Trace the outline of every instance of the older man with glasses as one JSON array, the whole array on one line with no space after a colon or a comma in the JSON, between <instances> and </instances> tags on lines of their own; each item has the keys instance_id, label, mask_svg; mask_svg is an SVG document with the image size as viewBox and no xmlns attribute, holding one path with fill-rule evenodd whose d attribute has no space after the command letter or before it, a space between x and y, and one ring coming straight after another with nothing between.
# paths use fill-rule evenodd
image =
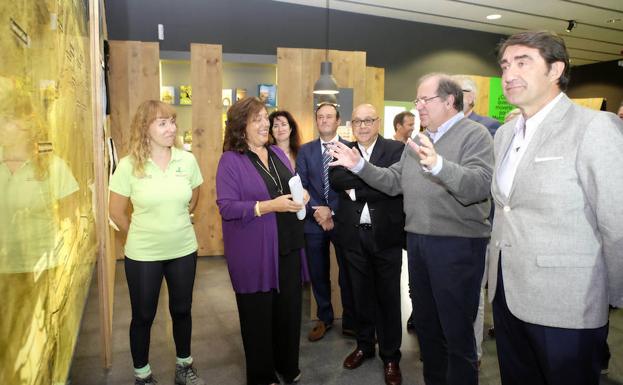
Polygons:
<instances>
[{"instance_id":1,"label":"older man with glasses","mask_svg":"<svg viewBox=\"0 0 623 385\"><path fill-rule=\"evenodd\" d=\"M485 259L485 251L490 232L489 212L490 208L489 193L492 175L493 157L493 145L491 137L485 127L463 116L463 93L461 87L446 74L429 74L420 79L415 104L426 132L418 134L416 141L409 140L399 162L387 168L377 167L363 159L358 151L339 144L332 149L336 161L331 164L344 166L356 174L369 185L389 195L403 194L406 225L410 280L412 286L416 328L422 355L425 384L469 385L478 383L477 361L473 325L477 310Z\"/></svg>"},{"instance_id":2,"label":"older man with glasses","mask_svg":"<svg viewBox=\"0 0 623 385\"><path fill-rule=\"evenodd\" d=\"M348 369L356 369L368 358L375 357L375 339L378 338L379 354L384 363L385 384L397 385L403 382L399 366L401 338L400 277L402 262L402 247L404 243L404 220L402 196L391 196L369 186L357 176L343 167L335 167L330 172L331 187L340 193L339 207L335 216L339 241L343 246L347 268L352 285L357 335L357 345L354 351L346 357L343 366ZM388 167L400 160L404 147L402 142L383 138L379 135L380 119L375 108L369 104L363 104L356 107L352 114L352 128L356 142L350 146L360 152L364 159L377 166Z\"/></svg>"}]
</instances>

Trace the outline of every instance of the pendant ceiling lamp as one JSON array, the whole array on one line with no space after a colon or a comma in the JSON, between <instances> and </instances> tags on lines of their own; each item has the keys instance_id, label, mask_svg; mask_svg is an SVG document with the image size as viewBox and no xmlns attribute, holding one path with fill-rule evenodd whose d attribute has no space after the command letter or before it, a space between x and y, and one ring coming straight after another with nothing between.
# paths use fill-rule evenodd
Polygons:
<instances>
[{"instance_id":1,"label":"pendant ceiling lamp","mask_svg":"<svg viewBox=\"0 0 623 385\"><path fill-rule=\"evenodd\" d=\"M326 41L325 60L321 64L321 69L320 78L315 82L313 93L321 95L335 95L339 93L339 88L335 79L332 74L332 63L328 60L329 42L329 38L330 32L329 28L330 24L329 22L330 13L329 0L326 0L326 7L327 12L326 23Z\"/></svg>"}]
</instances>

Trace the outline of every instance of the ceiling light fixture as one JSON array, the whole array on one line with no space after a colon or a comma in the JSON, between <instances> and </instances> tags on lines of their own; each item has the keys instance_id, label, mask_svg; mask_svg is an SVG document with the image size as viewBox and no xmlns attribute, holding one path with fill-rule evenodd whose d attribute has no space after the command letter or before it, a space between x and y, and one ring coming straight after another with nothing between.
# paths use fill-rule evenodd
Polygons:
<instances>
[{"instance_id":1,"label":"ceiling light fixture","mask_svg":"<svg viewBox=\"0 0 623 385\"><path fill-rule=\"evenodd\" d=\"M332 74L332 63L328 60L330 25L330 11L329 0L326 0L327 17L326 28L326 41L325 60L321 64L321 71L320 78L315 82L313 93L323 95L334 95L339 93L339 88L335 79Z\"/></svg>"},{"instance_id":2,"label":"ceiling light fixture","mask_svg":"<svg viewBox=\"0 0 623 385\"><path fill-rule=\"evenodd\" d=\"M486 16L486 19L491 20L496 20L501 18L503 16L499 14L491 14Z\"/></svg>"},{"instance_id":3,"label":"ceiling light fixture","mask_svg":"<svg viewBox=\"0 0 623 385\"><path fill-rule=\"evenodd\" d=\"M574 20L569 20L568 23L568 25L566 29L566 32L570 33L577 25L577 22Z\"/></svg>"}]
</instances>

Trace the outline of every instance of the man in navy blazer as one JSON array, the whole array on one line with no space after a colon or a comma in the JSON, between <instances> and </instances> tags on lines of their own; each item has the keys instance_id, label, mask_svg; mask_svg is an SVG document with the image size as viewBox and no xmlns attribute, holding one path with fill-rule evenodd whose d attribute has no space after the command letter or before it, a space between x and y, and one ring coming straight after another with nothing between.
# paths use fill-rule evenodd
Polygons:
<instances>
[{"instance_id":1,"label":"man in navy blazer","mask_svg":"<svg viewBox=\"0 0 623 385\"><path fill-rule=\"evenodd\" d=\"M310 200L307 206L307 216L305 220L305 241L313 292L317 305L317 313L318 321L307 336L310 341L316 341L322 338L331 327L334 319L334 313L331 301L330 260L329 245L333 243L339 268L339 282L341 294L343 312L342 317L342 334L354 336L354 320L352 298L350 282L343 260L343 254L337 238L333 216L337 212L338 202L338 193L328 186L328 175L324 175L323 158L327 143L338 141L349 144L337 136L337 129L340 123L339 112L334 104L322 103L317 108L315 112L319 138L303 145L297 154L296 169L301 178L303 186L308 192L310 196ZM325 195L325 186L328 190Z\"/></svg>"}]
</instances>

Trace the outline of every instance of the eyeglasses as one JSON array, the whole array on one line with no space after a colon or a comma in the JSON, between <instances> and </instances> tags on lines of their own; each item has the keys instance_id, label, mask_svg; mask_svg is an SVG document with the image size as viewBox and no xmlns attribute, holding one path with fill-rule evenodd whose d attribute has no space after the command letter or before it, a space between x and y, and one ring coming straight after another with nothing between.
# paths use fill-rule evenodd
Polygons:
<instances>
[{"instance_id":1,"label":"eyeglasses","mask_svg":"<svg viewBox=\"0 0 623 385\"><path fill-rule=\"evenodd\" d=\"M371 118L362 120L356 119L352 120L351 124L352 124L353 127L359 127L362 125L368 127L372 126L375 121L379 119L378 117L376 118Z\"/></svg>"},{"instance_id":2,"label":"eyeglasses","mask_svg":"<svg viewBox=\"0 0 623 385\"><path fill-rule=\"evenodd\" d=\"M425 105L429 103L432 100L439 97L439 95L436 95L436 96L420 98L415 99L413 102L416 107L419 104Z\"/></svg>"}]
</instances>

